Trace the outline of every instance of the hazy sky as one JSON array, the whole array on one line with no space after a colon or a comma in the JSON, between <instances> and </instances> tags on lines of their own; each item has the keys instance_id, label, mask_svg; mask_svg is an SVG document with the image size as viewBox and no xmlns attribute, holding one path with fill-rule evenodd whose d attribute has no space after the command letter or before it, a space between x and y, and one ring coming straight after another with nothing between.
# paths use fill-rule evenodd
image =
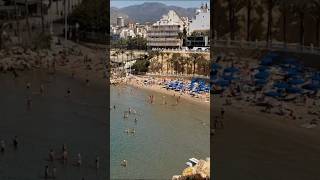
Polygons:
<instances>
[{"instance_id":1,"label":"hazy sky","mask_svg":"<svg viewBox=\"0 0 320 180\"><path fill-rule=\"evenodd\" d=\"M146 0L129 0L131 1L125 0L111 0L111 7L115 7L120 8L129 6L133 5L142 4L145 2L157 2L162 3L168 5L172 5L180 7L189 8L196 8L201 6L201 3L207 3L209 7L210 5L210 1L208 0L161 0L163 1L155 0L150 0L144 1Z\"/></svg>"}]
</instances>

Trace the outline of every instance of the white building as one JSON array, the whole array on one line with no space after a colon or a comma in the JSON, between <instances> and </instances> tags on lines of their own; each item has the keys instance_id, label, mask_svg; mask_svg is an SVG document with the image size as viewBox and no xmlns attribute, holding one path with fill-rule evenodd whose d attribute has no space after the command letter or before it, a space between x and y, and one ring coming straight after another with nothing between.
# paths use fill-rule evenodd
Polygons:
<instances>
[{"instance_id":1,"label":"white building","mask_svg":"<svg viewBox=\"0 0 320 180\"><path fill-rule=\"evenodd\" d=\"M193 32L200 32L209 31L210 29L210 10L206 3L205 5L202 5L201 8L196 10L196 14L192 19L189 25L188 32L188 34L191 34Z\"/></svg>"},{"instance_id":2,"label":"white building","mask_svg":"<svg viewBox=\"0 0 320 180\"><path fill-rule=\"evenodd\" d=\"M124 29L121 29L120 34L120 38L126 39L130 37L134 38L135 36L136 38L136 33L135 35L134 30L126 28L122 28Z\"/></svg>"},{"instance_id":3,"label":"white building","mask_svg":"<svg viewBox=\"0 0 320 180\"><path fill-rule=\"evenodd\" d=\"M117 17L117 26L122 27L124 27L124 21L123 17Z\"/></svg>"},{"instance_id":4,"label":"white building","mask_svg":"<svg viewBox=\"0 0 320 180\"><path fill-rule=\"evenodd\" d=\"M182 33L183 29L185 28L187 24L175 11L171 10L170 10L167 15L163 15L163 16L160 20L153 24L151 28L148 30L147 35L147 44L149 47L168 48L177 48L181 46L182 42L182 41L179 37L179 33Z\"/></svg>"}]
</instances>

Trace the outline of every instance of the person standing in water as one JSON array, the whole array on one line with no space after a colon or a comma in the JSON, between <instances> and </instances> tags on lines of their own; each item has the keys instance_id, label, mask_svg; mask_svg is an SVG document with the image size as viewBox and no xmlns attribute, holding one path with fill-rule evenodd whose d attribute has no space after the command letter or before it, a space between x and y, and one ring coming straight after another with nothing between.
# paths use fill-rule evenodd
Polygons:
<instances>
[{"instance_id":1,"label":"person standing in water","mask_svg":"<svg viewBox=\"0 0 320 180\"><path fill-rule=\"evenodd\" d=\"M43 95L44 93L44 85L42 83L40 86L40 94Z\"/></svg>"},{"instance_id":2,"label":"person standing in water","mask_svg":"<svg viewBox=\"0 0 320 180\"><path fill-rule=\"evenodd\" d=\"M56 167L54 166L52 170L52 178L55 179L56 177Z\"/></svg>"},{"instance_id":3,"label":"person standing in water","mask_svg":"<svg viewBox=\"0 0 320 180\"><path fill-rule=\"evenodd\" d=\"M95 161L96 167L96 169L99 169L100 164L100 160L99 156L97 156Z\"/></svg>"},{"instance_id":4,"label":"person standing in water","mask_svg":"<svg viewBox=\"0 0 320 180\"><path fill-rule=\"evenodd\" d=\"M80 167L82 163L82 158L80 153L78 153L77 162L77 166L79 166Z\"/></svg>"},{"instance_id":5,"label":"person standing in water","mask_svg":"<svg viewBox=\"0 0 320 180\"><path fill-rule=\"evenodd\" d=\"M54 161L55 157L55 155L53 149L51 149L49 153L49 161Z\"/></svg>"},{"instance_id":6,"label":"person standing in water","mask_svg":"<svg viewBox=\"0 0 320 180\"><path fill-rule=\"evenodd\" d=\"M30 110L32 105L32 100L30 96L27 98L27 109Z\"/></svg>"},{"instance_id":7,"label":"person standing in water","mask_svg":"<svg viewBox=\"0 0 320 180\"><path fill-rule=\"evenodd\" d=\"M49 178L49 166L47 164L45 167L44 177L45 179Z\"/></svg>"},{"instance_id":8,"label":"person standing in water","mask_svg":"<svg viewBox=\"0 0 320 180\"><path fill-rule=\"evenodd\" d=\"M5 151L5 142L6 141L2 140L0 142L0 149L1 153L4 153Z\"/></svg>"},{"instance_id":9,"label":"person standing in water","mask_svg":"<svg viewBox=\"0 0 320 180\"><path fill-rule=\"evenodd\" d=\"M68 88L67 91L66 97L70 97L71 95L71 88Z\"/></svg>"},{"instance_id":10,"label":"person standing in water","mask_svg":"<svg viewBox=\"0 0 320 180\"><path fill-rule=\"evenodd\" d=\"M16 135L13 140L13 145L15 150L19 149L18 148L18 139Z\"/></svg>"}]
</instances>

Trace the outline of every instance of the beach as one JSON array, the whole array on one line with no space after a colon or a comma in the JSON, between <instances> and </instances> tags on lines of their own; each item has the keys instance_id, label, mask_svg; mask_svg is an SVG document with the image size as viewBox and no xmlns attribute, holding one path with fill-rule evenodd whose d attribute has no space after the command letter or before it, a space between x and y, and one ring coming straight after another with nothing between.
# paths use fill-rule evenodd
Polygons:
<instances>
[{"instance_id":1,"label":"beach","mask_svg":"<svg viewBox=\"0 0 320 180\"><path fill-rule=\"evenodd\" d=\"M234 79L229 76L224 76L224 78L230 78L236 84L241 81L240 92L236 85L231 85L222 93L217 93L211 96L211 100L214 104L211 114L213 121L223 122L223 127L217 124L215 135L211 140L214 155L213 166L213 174L215 179L295 179L316 179L319 175L316 166L320 158L319 154L320 150L319 129L318 123L319 117L319 100L318 95L308 95L309 90L304 91L304 85L309 83L308 79L313 76L310 69L303 71L290 71L294 76L286 72L288 70L279 71L279 64L272 66L264 65L262 61L255 59L242 59L242 61L222 60L219 63L225 71L229 67L228 71L237 71L240 75ZM286 81L280 77L287 75L290 77L286 80L290 87L294 87L296 92L292 93L291 89L284 91L276 91L282 86L274 85L280 81ZM271 92L284 93L284 97L292 97L292 94L296 94L293 99L286 100L277 96L268 96L277 94L268 93ZM251 83L251 87L260 86L255 96L255 91L249 91L244 87ZM291 65L291 69L295 69L300 64L291 60L286 63L296 63ZM289 84L298 80L304 84ZM300 95L300 91L307 94ZM223 119L221 114L224 111ZM222 73L217 75L222 77ZM265 77L261 75L269 75Z\"/></svg>"}]
</instances>

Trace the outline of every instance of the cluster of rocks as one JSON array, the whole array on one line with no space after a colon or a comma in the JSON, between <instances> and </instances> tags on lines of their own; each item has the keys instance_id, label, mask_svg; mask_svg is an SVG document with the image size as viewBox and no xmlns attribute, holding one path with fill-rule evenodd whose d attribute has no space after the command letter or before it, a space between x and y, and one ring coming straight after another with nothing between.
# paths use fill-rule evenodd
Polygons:
<instances>
[{"instance_id":1,"label":"cluster of rocks","mask_svg":"<svg viewBox=\"0 0 320 180\"><path fill-rule=\"evenodd\" d=\"M186 168L182 173L182 175L176 175L172 177L172 180L206 180L210 179L210 158L205 159L207 160L199 160L198 164L194 165L196 166Z\"/></svg>"},{"instance_id":2,"label":"cluster of rocks","mask_svg":"<svg viewBox=\"0 0 320 180\"><path fill-rule=\"evenodd\" d=\"M81 51L80 51L75 48L56 47L56 48L50 50L46 49L38 50L24 49L20 47L12 47L14 48L0 50L0 72L14 71L19 70L17 71L29 70L33 68L39 68L44 64L48 64L52 63L55 59L63 59L62 56L76 55L77 56L82 55Z\"/></svg>"}]
</instances>

